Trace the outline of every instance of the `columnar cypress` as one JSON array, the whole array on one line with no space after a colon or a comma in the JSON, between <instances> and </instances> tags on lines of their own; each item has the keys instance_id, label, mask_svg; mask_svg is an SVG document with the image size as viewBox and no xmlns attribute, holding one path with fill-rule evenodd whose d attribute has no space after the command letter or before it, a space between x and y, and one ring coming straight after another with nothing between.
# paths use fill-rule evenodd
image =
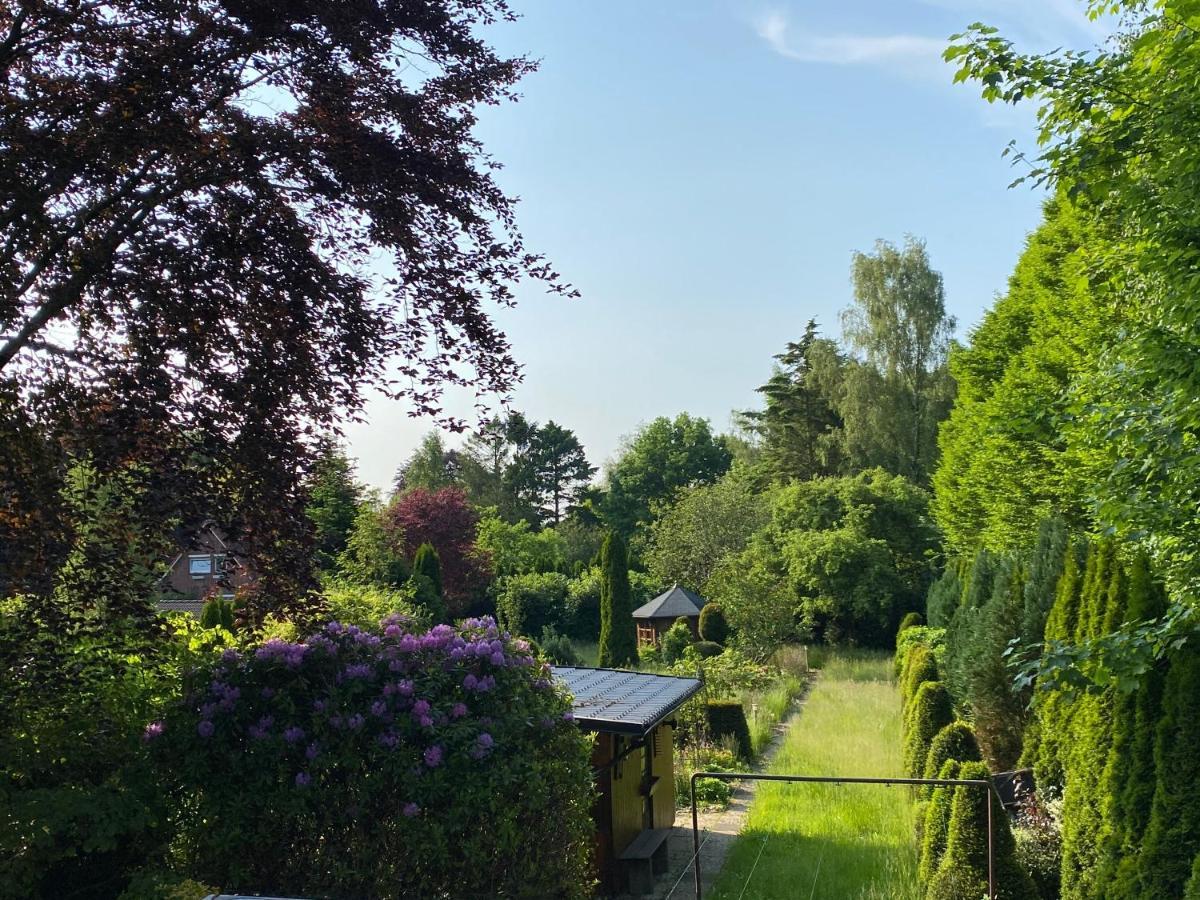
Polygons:
<instances>
[{"instance_id":1,"label":"columnar cypress","mask_svg":"<svg viewBox=\"0 0 1200 900\"><path fill-rule=\"evenodd\" d=\"M1070 726L1071 743L1064 756L1064 772L1062 894L1063 900L1090 900L1098 894L1101 857L1101 839L1104 829L1104 796L1103 771L1112 746L1112 724L1116 690L1110 686L1100 692L1084 694L1073 698ZM1102 541L1096 547L1090 579L1086 581L1076 631L1077 642L1093 639L1121 623L1125 600L1125 576L1113 541Z\"/></svg>"},{"instance_id":2,"label":"columnar cypress","mask_svg":"<svg viewBox=\"0 0 1200 900\"><path fill-rule=\"evenodd\" d=\"M617 532L611 530L605 537L601 550L601 627L599 653L599 665L604 666L636 666L638 659L636 628L632 615L632 602L628 571L628 556L625 543Z\"/></svg>"},{"instance_id":3,"label":"columnar cypress","mask_svg":"<svg viewBox=\"0 0 1200 900\"><path fill-rule=\"evenodd\" d=\"M1200 850L1200 693L1200 649L1188 643L1173 656L1166 679L1162 703L1163 714L1157 729L1155 749L1156 784L1149 821L1138 866L1139 882L1143 897L1180 897L1190 877L1194 858Z\"/></svg>"},{"instance_id":4,"label":"columnar cypress","mask_svg":"<svg viewBox=\"0 0 1200 900\"><path fill-rule=\"evenodd\" d=\"M427 542L420 545L414 557L412 571L409 582L414 591L414 603L427 610L435 623L445 622L448 617L443 592L440 558L435 548Z\"/></svg>"},{"instance_id":5,"label":"columnar cypress","mask_svg":"<svg viewBox=\"0 0 1200 900\"><path fill-rule=\"evenodd\" d=\"M1046 796L1058 796L1063 790L1063 767L1061 753L1065 741L1070 702L1058 692L1042 692L1035 696L1036 726L1038 738L1036 746L1026 747L1026 760L1033 768L1039 792ZM1058 582L1054 604L1047 619L1044 637L1046 642L1072 640L1078 614L1081 580L1079 548L1072 548L1065 560L1063 573Z\"/></svg>"},{"instance_id":6,"label":"columnar cypress","mask_svg":"<svg viewBox=\"0 0 1200 900\"><path fill-rule=\"evenodd\" d=\"M1057 584L1064 570L1069 549L1069 535L1065 524L1061 519L1049 518L1039 524L1038 538L1028 563L1026 580L1024 586L1021 637L1023 645L1030 646L1040 644L1044 636L1047 617L1055 601Z\"/></svg>"},{"instance_id":7,"label":"columnar cypress","mask_svg":"<svg viewBox=\"0 0 1200 900\"><path fill-rule=\"evenodd\" d=\"M969 724L960 720L947 725L937 733L929 747L921 777L928 779L943 777L939 773L946 763L952 760L961 763L982 761L981 752L973 730ZM933 791L926 787L920 794L927 796Z\"/></svg>"},{"instance_id":8,"label":"columnar cypress","mask_svg":"<svg viewBox=\"0 0 1200 900\"><path fill-rule=\"evenodd\" d=\"M987 798L982 788L963 786L954 789L945 853L936 873L930 881L927 896L931 900L970 900L985 895L987 890ZM1029 875L1016 859L1016 847L1007 815L998 802L992 802L993 847L997 889L1000 900L1035 900L1037 891ZM989 773L984 763L966 763L961 768L957 777L967 780L988 779Z\"/></svg>"},{"instance_id":9,"label":"columnar cypress","mask_svg":"<svg viewBox=\"0 0 1200 900\"><path fill-rule=\"evenodd\" d=\"M906 709L913 699L920 684L926 681L938 681L938 670L933 652L928 646L918 645L909 652L901 677L900 690L902 703Z\"/></svg>"},{"instance_id":10,"label":"columnar cypress","mask_svg":"<svg viewBox=\"0 0 1200 900\"><path fill-rule=\"evenodd\" d=\"M1138 897L1138 860L1144 835L1149 823L1155 788L1154 750L1157 725L1162 713L1162 700L1166 671L1166 664L1159 664L1146 673L1135 691L1120 698L1114 718L1113 748L1105 775L1106 790L1109 796L1104 847L1105 854L1100 881L1107 886L1105 896L1114 900L1133 900ZM1138 622L1158 618L1167 611L1166 595L1162 585L1153 580L1146 555L1142 552L1133 560L1129 575L1127 622Z\"/></svg>"}]
</instances>

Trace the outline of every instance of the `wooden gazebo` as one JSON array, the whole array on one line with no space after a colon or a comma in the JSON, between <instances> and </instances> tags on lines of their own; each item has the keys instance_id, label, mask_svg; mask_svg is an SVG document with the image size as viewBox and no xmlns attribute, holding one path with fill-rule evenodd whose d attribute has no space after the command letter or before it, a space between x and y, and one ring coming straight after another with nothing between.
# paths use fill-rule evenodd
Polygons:
<instances>
[{"instance_id":1,"label":"wooden gazebo","mask_svg":"<svg viewBox=\"0 0 1200 900\"><path fill-rule=\"evenodd\" d=\"M639 645L658 646L662 636L680 616L687 619L693 635L693 639L699 639L699 618L703 607L707 601L695 593L675 583L671 588L632 612L636 625Z\"/></svg>"}]
</instances>

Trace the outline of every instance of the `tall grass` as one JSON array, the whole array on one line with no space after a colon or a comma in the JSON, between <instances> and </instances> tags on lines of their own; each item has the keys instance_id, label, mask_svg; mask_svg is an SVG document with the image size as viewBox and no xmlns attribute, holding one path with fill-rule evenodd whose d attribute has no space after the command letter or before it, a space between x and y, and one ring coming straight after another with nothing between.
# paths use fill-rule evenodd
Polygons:
<instances>
[{"instance_id":1,"label":"tall grass","mask_svg":"<svg viewBox=\"0 0 1200 900\"><path fill-rule=\"evenodd\" d=\"M711 896L717 900L735 900L740 896L774 900L913 900L919 896L916 878L912 799L908 791L900 787L760 783L752 809ZM899 700L890 678L890 659L882 654L835 652L825 659L822 674L770 769L774 773L882 777L901 774Z\"/></svg>"},{"instance_id":2,"label":"tall grass","mask_svg":"<svg viewBox=\"0 0 1200 900\"><path fill-rule=\"evenodd\" d=\"M742 696L742 703L746 711L753 753L756 758L764 751L774 737L775 727L784 717L791 707L794 700L803 690L803 682L797 677L786 674L777 679L766 692L752 692Z\"/></svg>"}]
</instances>

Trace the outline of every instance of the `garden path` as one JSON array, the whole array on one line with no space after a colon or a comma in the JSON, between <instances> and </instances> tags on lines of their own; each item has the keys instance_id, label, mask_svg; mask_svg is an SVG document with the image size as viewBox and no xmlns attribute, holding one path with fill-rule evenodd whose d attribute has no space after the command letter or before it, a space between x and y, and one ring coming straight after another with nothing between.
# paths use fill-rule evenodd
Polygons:
<instances>
[{"instance_id":1,"label":"garden path","mask_svg":"<svg viewBox=\"0 0 1200 900\"><path fill-rule=\"evenodd\" d=\"M734 782L729 805L723 809L701 810L698 817L701 846L700 856L703 895L707 896L744 824L759 782ZM653 892L640 898L621 895L618 900L695 900L694 875L692 864L694 852L690 809L686 807L679 810L668 844L668 870L656 880ZM794 702L789 714L775 727L773 739L752 771L765 771L783 744L785 735L798 720L813 681L820 674L815 671L810 676L804 691Z\"/></svg>"}]
</instances>

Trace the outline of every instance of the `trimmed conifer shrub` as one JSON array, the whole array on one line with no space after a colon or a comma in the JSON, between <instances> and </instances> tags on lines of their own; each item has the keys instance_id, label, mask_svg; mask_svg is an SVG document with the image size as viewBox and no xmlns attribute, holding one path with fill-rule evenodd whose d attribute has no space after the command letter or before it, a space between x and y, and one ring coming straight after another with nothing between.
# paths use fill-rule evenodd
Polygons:
<instances>
[{"instance_id":1,"label":"trimmed conifer shrub","mask_svg":"<svg viewBox=\"0 0 1200 900\"><path fill-rule=\"evenodd\" d=\"M902 703L906 709L910 705L922 683L930 681L937 681L939 673L937 664L931 649L925 646L919 645L912 649L908 657L905 668L901 678L900 689Z\"/></svg>"},{"instance_id":2,"label":"trimmed conifer shrub","mask_svg":"<svg viewBox=\"0 0 1200 900\"><path fill-rule=\"evenodd\" d=\"M939 773L948 761L954 761L959 763L978 762L982 760L980 749L973 730L968 723L959 720L951 723L937 733L930 745L921 777L928 779L942 777ZM931 793L931 789L925 787L920 793L926 797Z\"/></svg>"},{"instance_id":3,"label":"trimmed conifer shrub","mask_svg":"<svg viewBox=\"0 0 1200 900\"><path fill-rule=\"evenodd\" d=\"M599 648L599 665L604 666L636 666L638 659L636 628L632 615L632 604L628 565L628 553L625 543L618 533L610 531L604 539L601 550L601 628Z\"/></svg>"},{"instance_id":4,"label":"trimmed conifer shrub","mask_svg":"<svg viewBox=\"0 0 1200 900\"><path fill-rule=\"evenodd\" d=\"M722 738L729 737L733 739L738 756L746 762L752 761L752 744L744 709L740 701L723 699L711 699L706 703L705 712L710 739L714 742L719 742Z\"/></svg>"},{"instance_id":5,"label":"trimmed conifer shrub","mask_svg":"<svg viewBox=\"0 0 1200 900\"><path fill-rule=\"evenodd\" d=\"M420 545L414 557L409 583L414 591L414 603L428 613L433 623L445 622L448 616L444 600L440 558L432 544L426 542Z\"/></svg>"},{"instance_id":6,"label":"trimmed conifer shrub","mask_svg":"<svg viewBox=\"0 0 1200 900\"><path fill-rule=\"evenodd\" d=\"M213 596L206 601L201 609L200 624L205 629L223 628L232 632L234 626L234 615L233 602L225 600L218 596Z\"/></svg>"},{"instance_id":7,"label":"trimmed conifer shrub","mask_svg":"<svg viewBox=\"0 0 1200 900\"><path fill-rule=\"evenodd\" d=\"M945 853L928 886L927 900L975 900L986 895L988 884L987 798L984 790L978 787L962 786L954 789ZM1007 814L994 799L992 806L993 847L997 890L1000 900L1037 900L1038 894L1028 874L1016 860L1016 848ZM989 778L989 771L984 763L965 763L956 777L972 780Z\"/></svg>"},{"instance_id":8,"label":"trimmed conifer shrub","mask_svg":"<svg viewBox=\"0 0 1200 900\"><path fill-rule=\"evenodd\" d=\"M721 605L714 603L707 603L701 610L698 626L699 634L702 640L724 645L727 641L729 636L729 627L727 619Z\"/></svg>"},{"instance_id":9,"label":"trimmed conifer shrub","mask_svg":"<svg viewBox=\"0 0 1200 900\"><path fill-rule=\"evenodd\" d=\"M692 645L697 653L703 658L710 658L719 655L724 651L724 647L717 643L710 641L699 641Z\"/></svg>"},{"instance_id":10,"label":"trimmed conifer shrub","mask_svg":"<svg viewBox=\"0 0 1200 900\"><path fill-rule=\"evenodd\" d=\"M932 740L942 729L955 720L950 696L941 682L927 681L920 685L908 711L903 759L906 771L910 777L921 777Z\"/></svg>"},{"instance_id":11,"label":"trimmed conifer shrub","mask_svg":"<svg viewBox=\"0 0 1200 900\"><path fill-rule=\"evenodd\" d=\"M1166 680L1162 704L1163 714L1157 729L1155 750L1156 782L1150 817L1138 866L1140 886L1145 897L1180 897L1190 877L1194 859L1200 850L1200 693L1200 652L1189 643L1172 657Z\"/></svg>"},{"instance_id":12,"label":"trimmed conifer shrub","mask_svg":"<svg viewBox=\"0 0 1200 900\"><path fill-rule=\"evenodd\" d=\"M916 612L909 612L904 615L900 622L897 632L897 640L901 633L912 627L920 627L924 625L924 619L920 613Z\"/></svg>"},{"instance_id":13,"label":"trimmed conifer shrub","mask_svg":"<svg viewBox=\"0 0 1200 900\"><path fill-rule=\"evenodd\" d=\"M927 886L938 869L945 852L950 820L952 801L955 789L951 786L940 786L933 789L928 801L925 805L921 829L918 879L923 888ZM954 759L947 759L934 777L945 779L957 779L963 763Z\"/></svg>"}]
</instances>

